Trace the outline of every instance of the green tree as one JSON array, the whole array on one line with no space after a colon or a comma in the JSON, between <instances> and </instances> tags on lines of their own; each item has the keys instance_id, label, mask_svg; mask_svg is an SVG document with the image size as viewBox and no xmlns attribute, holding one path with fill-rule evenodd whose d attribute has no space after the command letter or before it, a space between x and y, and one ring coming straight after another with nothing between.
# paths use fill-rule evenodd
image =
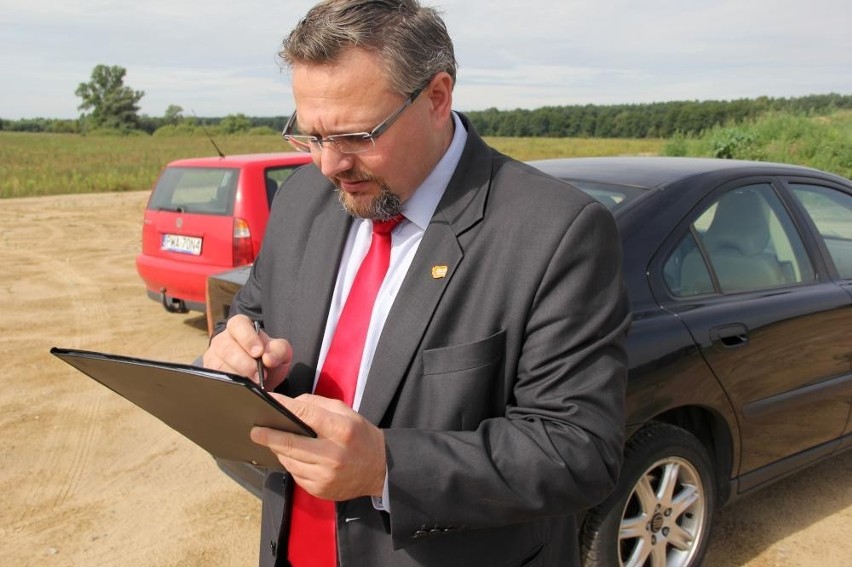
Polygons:
<instances>
[{"instance_id":1,"label":"green tree","mask_svg":"<svg viewBox=\"0 0 852 567\"><path fill-rule=\"evenodd\" d=\"M144 95L144 91L135 91L129 87L124 85L125 69L119 66L108 66L99 64L93 69L90 82L80 83L76 90L75 94L82 99L82 103L78 106L78 110L91 111L90 115L84 115L93 127L98 128L127 129L136 129L139 123L138 104Z\"/></svg>"},{"instance_id":2,"label":"green tree","mask_svg":"<svg viewBox=\"0 0 852 567\"><path fill-rule=\"evenodd\" d=\"M166 110L162 121L166 124L178 125L183 119L183 107L173 104L168 106Z\"/></svg>"},{"instance_id":3,"label":"green tree","mask_svg":"<svg viewBox=\"0 0 852 567\"><path fill-rule=\"evenodd\" d=\"M247 132L252 126L251 122L245 114L240 113L228 115L219 122L218 127L219 132L223 134L234 134Z\"/></svg>"}]
</instances>

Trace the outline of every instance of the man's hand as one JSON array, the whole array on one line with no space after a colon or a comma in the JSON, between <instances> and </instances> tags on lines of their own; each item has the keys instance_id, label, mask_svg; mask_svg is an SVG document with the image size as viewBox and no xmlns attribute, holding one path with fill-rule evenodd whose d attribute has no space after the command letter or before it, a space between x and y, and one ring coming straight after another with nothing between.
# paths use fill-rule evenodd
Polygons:
<instances>
[{"instance_id":1,"label":"man's hand","mask_svg":"<svg viewBox=\"0 0 852 567\"><path fill-rule=\"evenodd\" d=\"M203 365L207 368L233 373L252 378L256 382L260 381L257 372L257 358L262 357L262 362L267 371L264 387L271 392L285 379L292 359L292 348L287 340L270 338L265 332L257 333L250 319L244 315L236 315L228 321L226 329L214 337L203 357Z\"/></svg>"},{"instance_id":2,"label":"man's hand","mask_svg":"<svg viewBox=\"0 0 852 567\"><path fill-rule=\"evenodd\" d=\"M267 447L275 453L283 466L304 490L320 498L338 501L363 496L382 496L386 470L385 444L383 432L342 402L319 396L306 394L294 399L275 394L275 398L316 432L317 439L256 426L251 433L252 441Z\"/></svg>"}]
</instances>

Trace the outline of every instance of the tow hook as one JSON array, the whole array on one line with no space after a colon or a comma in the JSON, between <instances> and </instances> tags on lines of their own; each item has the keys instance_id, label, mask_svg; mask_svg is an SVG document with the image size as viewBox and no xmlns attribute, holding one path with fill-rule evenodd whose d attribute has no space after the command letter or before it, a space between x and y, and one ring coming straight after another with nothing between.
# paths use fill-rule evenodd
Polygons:
<instances>
[{"instance_id":1,"label":"tow hook","mask_svg":"<svg viewBox=\"0 0 852 567\"><path fill-rule=\"evenodd\" d=\"M161 296L161 302L165 310L170 313L178 313L180 314L189 312L183 300L174 298L170 299L167 297L166 288L161 288L160 292Z\"/></svg>"}]
</instances>

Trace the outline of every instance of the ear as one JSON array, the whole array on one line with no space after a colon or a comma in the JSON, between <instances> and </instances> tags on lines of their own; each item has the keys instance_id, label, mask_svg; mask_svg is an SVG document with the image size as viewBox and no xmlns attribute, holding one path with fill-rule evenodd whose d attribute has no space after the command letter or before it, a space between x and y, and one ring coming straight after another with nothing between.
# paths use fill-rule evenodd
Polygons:
<instances>
[{"instance_id":1,"label":"ear","mask_svg":"<svg viewBox=\"0 0 852 567\"><path fill-rule=\"evenodd\" d=\"M428 96L430 107L430 112L434 120L442 124L449 119L452 108L452 99L453 81L450 75L445 72L438 72L432 79L424 90L423 95Z\"/></svg>"}]
</instances>

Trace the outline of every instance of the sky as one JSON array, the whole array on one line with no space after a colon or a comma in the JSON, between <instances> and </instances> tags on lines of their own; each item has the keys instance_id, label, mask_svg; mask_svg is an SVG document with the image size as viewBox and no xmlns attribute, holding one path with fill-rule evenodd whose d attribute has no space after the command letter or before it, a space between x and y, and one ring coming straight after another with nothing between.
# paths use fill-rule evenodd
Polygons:
<instances>
[{"instance_id":1,"label":"sky","mask_svg":"<svg viewBox=\"0 0 852 567\"><path fill-rule=\"evenodd\" d=\"M588 104L607 105L693 100L730 100L763 96L788 97L832 93L852 95L852 0L421 0L441 11L454 42L459 68L453 106L460 111ZM0 119L79 117L77 86L89 80L96 64L125 67L125 85L144 92L139 113L160 117L171 104L182 107L186 116L221 117L231 114L264 117L289 115L293 109L288 71L279 66L275 55L282 39L312 5L315 0L0 0Z\"/></svg>"}]
</instances>

